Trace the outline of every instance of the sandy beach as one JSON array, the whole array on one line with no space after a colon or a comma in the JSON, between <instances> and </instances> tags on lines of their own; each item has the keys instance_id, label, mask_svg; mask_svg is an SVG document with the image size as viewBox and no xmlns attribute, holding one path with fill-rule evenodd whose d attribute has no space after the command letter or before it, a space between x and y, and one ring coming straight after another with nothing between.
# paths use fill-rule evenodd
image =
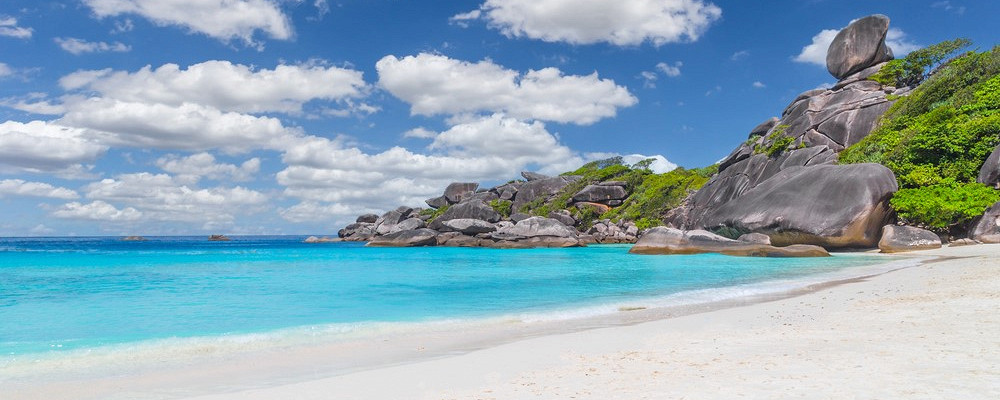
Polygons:
<instances>
[{"instance_id":1,"label":"sandy beach","mask_svg":"<svg viewBox=\"0 0 1000 400\"><path fill-rule=\"evenodd\" d=\"M791 298L640 324L534 338L457 356L271 388L197 397L201 400L242 399L490 399L559 398L598 399L713 398L944 399L1000 399L1000 245L980 245L921 252L948 258Z\"/></svg>"},{"instance_id":2,"label":"sandy beach","mask_svg":"<svg viewBox=\"0 0 1000 400\"><path fill-rule=\"evenodd\" d=\"M53 383L7 381L6 395L18 398L188 398L202 400L243 399L542 399L776 398L883 399L1000 398L1000 245L979 245L920 252L932 261L866 278L814 287L806 293L771 301L752 301L722 309L638 323L621 320L614 326L593 329L581 328L560 333L467 331L459 334L489 343L471 351L447 346L455 333L426 335L400 340L380 351L361 353L349 343L320 349L306 348L203 363L194 362L161 370L99 375ZM417 354L428 349L445 349L414 361L362 368L338 375L329 374L361 359L390 360L406 353ZM256 381L257 377L274 377L277 370L294 379ZM523 337L519 339L482 338L490 335Z\"/></svg>"}]
</instances>

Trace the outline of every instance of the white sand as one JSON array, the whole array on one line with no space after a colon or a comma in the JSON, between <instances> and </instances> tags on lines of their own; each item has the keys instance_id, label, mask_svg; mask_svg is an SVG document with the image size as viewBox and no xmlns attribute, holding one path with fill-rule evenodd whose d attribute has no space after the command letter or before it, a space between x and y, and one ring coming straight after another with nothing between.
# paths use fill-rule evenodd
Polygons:
<instances>
[{"instance_id":1,"label":"white sand","mask_svg":"<svg viewBox=\"0 0 1000 400\"><path fill-rule=\"evenodd\" d=\"M968 258L936 262L822 290L794 298L640 324L534 338L453 357L271 388L202 397L198 400L241 399L659 399L774 398L843 399L1000 399L1000 245L984 245L936 250L924 253Z\"/></svg>"},{"instance_id":2,"label":"white sand","mask_svg":"<svg viewBox=\"0 0 1000 400\"><path fill-rule=\"evenodd\" d=\"M456 355L318 379L304 372L297 381L247 390L245 379L263 370L317 371L352 359L329 359L328 353L303 354L308 350L241 360L239 368L194 364L169 373L84 379L43 385L0 385L0 398L178 398L184 393L218 393L191 399L206 400L237 399L654 399L779 398L840 399L1000 399L1000 244L930 250L921 254L954 257L808 293L801 296L644 323L541 336ZM404 341L413 353L424 350L422 340L447 340L448 335ZM244 382L231 381L234 374L244 374Z\"/></svg>"}]
</instances>

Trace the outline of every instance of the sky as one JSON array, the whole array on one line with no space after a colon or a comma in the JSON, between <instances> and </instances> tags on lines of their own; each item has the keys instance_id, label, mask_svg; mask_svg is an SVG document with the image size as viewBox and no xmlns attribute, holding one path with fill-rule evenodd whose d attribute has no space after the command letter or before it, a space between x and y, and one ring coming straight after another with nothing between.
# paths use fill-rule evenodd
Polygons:
<instances>
[{"instance_id":1,"label":"sky","mask_svg":"<svg viewBox=\"0 0 1000 400\"><path fill-rule=\"evenodd\" d=\"M966 36L982 51L1000 42L995 20L1000 2L952 0L849 1L597 0L494 0L432 1L380 0L2 0L0 10L0 236L268 234L333 234L363 212L383 212L399 205L420 206L453 181L476 181L488 186L514 179L522 169L554 174L574 169L588 161L619 155L633 162L651 156L656 171L712 165L736 147L758 123L778 114L801 92L835 83L825 68L825 50L837 31L858 18L879 12L891 18L888 43L897 55L945 40Z\"/></svg>"}]
</instances>

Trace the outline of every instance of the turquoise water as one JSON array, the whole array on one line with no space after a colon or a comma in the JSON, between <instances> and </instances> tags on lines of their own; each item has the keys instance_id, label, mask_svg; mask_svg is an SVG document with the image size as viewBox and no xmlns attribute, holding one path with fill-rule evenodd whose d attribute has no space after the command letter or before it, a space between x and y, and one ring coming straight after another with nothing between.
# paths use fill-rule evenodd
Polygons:
<instances>
[{"instance_id":1,"label":"turquoise water","mask_svg":"<svg viewBox=\"0 0 1000 400\"><path fill-rule=\"evenodd\" d=\"M697 290L719 289L773 280L787 280L876 262L884 259L868 256L792 259L739 258L715 255L677 256L641 256L627 254L628 246L592 246L587 248L510 250L455 248L366 248L356 243L302 244L302 237L238 237L230 242L208 242L203 238L168 237L141 242L123 242L115 238L60 238L0 239L0 356L52 353L160 339L262 333L295 327L388 322L418 322L525 314L543 315L598 305L617 304Z\"/></svg>"}]
</instances>

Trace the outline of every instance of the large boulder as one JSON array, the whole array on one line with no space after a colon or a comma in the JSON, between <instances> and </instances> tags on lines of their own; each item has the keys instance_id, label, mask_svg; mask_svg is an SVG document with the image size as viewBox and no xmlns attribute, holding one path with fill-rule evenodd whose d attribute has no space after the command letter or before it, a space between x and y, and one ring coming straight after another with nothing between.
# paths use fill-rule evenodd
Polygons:
<instances>
[{"instance_id":1,"label":"large boulder","mask_svg":"<svg viewBox=\"0 0 1000 400\"><path fill-rule=\"evenodd\" d=\"M498 228L493 224L482 220L476 219L461 218L442 221L439 225L439 232L458 232L466 235L473 236L477 234L493 232Z\"/></svg>"},{"instance_id":2,"label":"large boulder","mask_svg":"<svg viewBox=\"0 0 1000 400\"><path fill-rule=\"evenodd\" d=\"M627 192L623 186L613 185L588 185L572 196L572 202L593 202L597 203L606 202L610 200L624 200L627 196Z\"/></svg>"},{"instance_id":3,"label":"large boulder","mask_svg":"<svg viewBox=\"0 0 1000 400\"><path fill-rule=\"evenodd\" d=\"M546 199L555 194L572 182L580 178L579 177L561 176L546 178L530 180L519 187L513 202L513 211L519 211L525 205L539 198Z\"/></svg>"},{"instance_id":4,"label":"large boulder","mask_svg":"<svg viewBox=\"0 0 1000 400\"><path fill-rule=\"evenodd\" d=\"M433 246L437 244L437 238L438 232L425 228L409 230L396 232L374 238L366 244L366 246L377 247L408 247Z\"/></svg>"},{"instance_id":5,"label":"large boulder","mask_svg":"<svg viewBox=\"0 0 1000 400\"><path fill-rule=\"evenodd\" d=\"M388 233L392 233L409 230L413 230L426 227L426 223L421 219L417 217L412 217L404 220L396 224L390 228Z\"/></svg>"},{"instance_id":6,"label":"large boulder","mask_svg":"<svg viewBox=\"0 0 1000 400\"><path fill-rule=\"evenodd\" d=\"M449 184L445 190L443 195L450 204L453 204L461 202L463 198L473 194L479 186L479 184L474 182L454 182ZM432 205L429 202L428 205Z\"/></svg>"},{"instance_id":7,"label":"large boulder","mask_svg":"<svg viewBox=\"0 0 1000 400\"><path fill-rule=\"evenodd\" d=\"M374 223L378 220L379 216L375 214L369 213L358 216L356 220L357 223Z\"/></svg>"},{"instance_id":8,"label":"large boulder","mask_svg":"<svg viewBox=\"0 0 1000 400\"><path fill-rule=\"evenodd\" d=\"M941 241L937 234L921 228L906 226L886 225L883 229L882 237L877 245L882 253L892 253L922 250L936 249L942 246Z\"/></svg>"},{"instance_id":9,"label":"large boulder","mask_svg":"<svg viewBox=\"0 0 1000 400\"><path fill-rule=\"evenodd\" d=\"M655 254L660 255L716 253L735 256L784 257L812 257L829 256L828 252L821 247L810 245L794 245L783 247L776 247L766 244L740 241L734 240L703 230L684 231L677 229L665 227L653 227L644 234L628 252L636 254Z\"/></svg>"},{"instance_id":10,"label":"large boulder","mask_svg":"<svg viewBox=\"0 0 1000 400\"><path fill-rule=\"evenodd\" d=\"M430 208L438 209L449 205L448 199L444 195L432 198L425 200L425 202Z\"/></svg>"},{"instance_id":11,"label":"large boulder","mask_svg":"<svg viewBox=\"0 0 1000 400\"><path fill-rule=\"evenodd\" d=\"M548 214L548 218L555 219L567 226L575 226L578 222L572 215L568 210L556 210L552 211Z\"/></svg>"},{"instance_id":12,"label":"large boulder","mask_svg":"<svg viewBox=\"0 0 1000 400\"><path fill-rule=\"evenodd\" d=\"M450 206L447 210L432 223L431 229L438 229L438 223L454 219L475 219L495 223L501 220L500 214L484 202L477 200L472 200Z\"/></svg>"},{"instance_id":13,"label":"large boulder","mask_svg":"<svg viewBox=\"0 0 1000 400\"><path fill-rule=\"evenodd\" d=\"M511 226L499 229L493 234L494 238L502 240L515 240L523 238L539 237L543 236L554 237L576 237L579 233L574 229L569 227L554 219L536 216L522 220Z\"/></svg>"},{"instance_id":14,"label":"large boulder","mask_svg":"<svg viewBox=\"0 0 1000 400\"><path fill-rule=\"evenodd\" d=\"M701 215L696 225L715 232L731 232L735 237L742 233L755 232L767 234L775 246L782 246L792 244L814 244L829 248L874 247L880 238L881 228L892 214L887 201L898 188L895 177L889 169L877 164L853 164L849 165L822 165L786 168L739 196L709 209Z\"/></svg>"},{"instance_id":15,"label":"large boulder","mask_svg":"<svg viewBox=\"0 0 1000 400\"><path fill-rule=\"evenodd\" d=\"M541 174L536 172L526 171L522 171L521 176L527 181L533 181L547 179L551 177Z\"/></svg>"},{"instance_id":16,"label":"large boulder","mask_svg":"<svg viewBox=\"0 0 1000 400\"><path fill-rule=\"evenodd\" d=\"M375 223L359 222L360 223L353 223L338 231L338 236L347 240L360 241L365 241L376 235Z\"/></svg>"},{"instance_id":17,"label":"large boulder","mask_svg":"<svg viewBox=\"0 0 1000 400\"><path fill-rule=\"evenodd\" d=\"M842 79L852 74L882 62L893 60L892 50L886 45L885 40L889 26L889 18L883 15L872 15L856 20L838 33L828 48L826 61L828 70L836 79Z\"/></svg>"},{"instance_id":18,"label":"large boulder","mask_svg":"<svg viewBox=\"0 0 1000 400\"><path fill-rule=\"evenodd\" d=\"M973 225L969 233L970 238L982 243L1000 243L1000 202L992 205Z\"/></svg>"},{"instance_id":19,"label":"large boulder","mask_svg":"<svg viewBox=\"0 0 1000 400\"><path fill-rule=\"evenodd\" d=\"M977 182L985 184L996 188L1000 188L1000 146L998 146L992 152L982 166L978 175Z\"/></svg>"}]
</instances>

